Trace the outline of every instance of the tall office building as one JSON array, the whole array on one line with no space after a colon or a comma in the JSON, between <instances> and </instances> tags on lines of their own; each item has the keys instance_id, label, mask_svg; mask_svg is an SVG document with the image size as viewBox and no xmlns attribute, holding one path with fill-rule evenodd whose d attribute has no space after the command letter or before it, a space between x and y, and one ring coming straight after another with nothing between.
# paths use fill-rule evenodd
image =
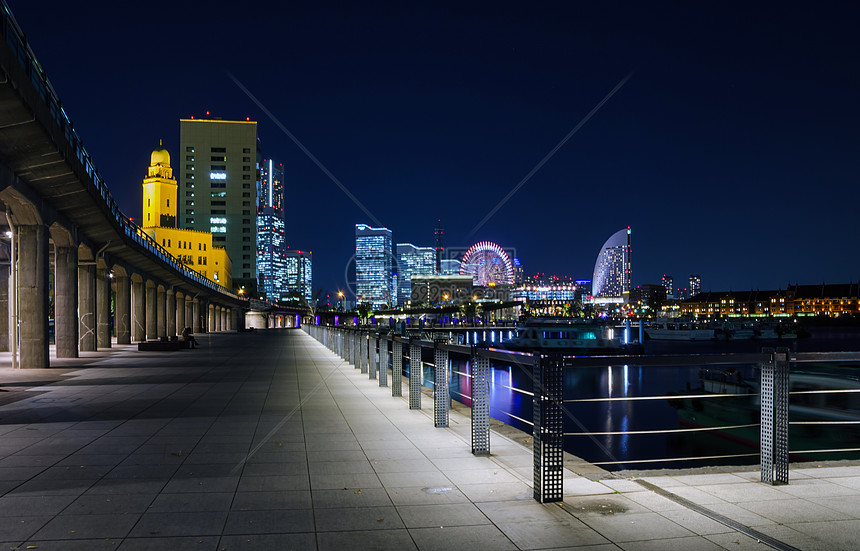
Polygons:
<instances>
[{"instance_id":1,"label":"tall office building","mask_svg":"<svg viewBox=\"0 0 860 551\"><path fill-rule=\"evenodd\" d=\"M629 226L612 235L603 245L597 258L595 265L593 279L593 298L598 299L617 299L622 298L630 291L632 270L631 261L631 230Z\"/></svg>"},{"instance_id":2,"label":"tall office building","mask_svg":"<svg viewBox=\"0 0 860 551\"><path fill-rule=\"evenodd\" d=\"M674 281L672 276L664 274L662 277L662 284L666 291L667 298L674 298Z\"/></svg>"},{"instance_id":3,"label":"tall office building","mask_svg":"<svg viewBox=\"0 0 860 551\"><path fill-rule=\"evenodd\" d=\"M691 297L696 295L701 292L701 279L699 275L690 275L689 280L689 291Z\"/></svg>"},{"instance_id":4,"label":"tall office building","mask_svg":"<svg viewBox=\"0 0 860 551\"><path fill-rule=\"evenodd\" d=\"M256 259L257 227L258 154L257 123L253 121L234 121L190 118L180 120L180 211L178 215L180 227L213 233L213 245L224 246L233 263L234 285L255 287L257 275Z\"/></svg>"},{"instance_id":5,"label":"tall office building","mask_svg":"<svg viewBox=\"0 0 860 551\"><path fill-rule=\"evenodd\" d=\"M287 277L286 272L283 203L283 165L274 163L272 159L264 159L260 171L260 188L258 192L256 260L258 283L258 294L271 301L278 301L287 290L286 283Z\"/></svg>"},{"instance_id":6,"label":"tall office building","mask_svg":"<svg viewBox=\"0 0 860 551\"><path fill-rule=\"evenodd\" d=\"M411 299L411 277L417 275L431 275L436 274L437 252L433 247L420 247L407 243L396 244L397 258L397 299L400 306Z\"/></svg>"},{"instance_id":7,"label":"tall office building","mask_svg":"<svg viewBox=\"0 0 860 551\"><path fill-rule=\"evenodd\" d=\"M312 251L294 250L287 249L284 253L285 275L285 283L283 287L283 295L295 291L305 298L310 303L313 297L312 288Z\"/></svg>"},{"instance_id":8,"label":"tall office building","mask_svg":"<svg viewBox=\"0 0 860 551\"><path fill-rule=\"evenodd\" d=\"M373 228L364 224L356 224L355 228L356 248L355 258L356 270L356 304L369 303L374 309L386 306L392 306L396 300L394 289L395 285L393 275L394 261L394 253L392 249L392 231L386 228Z\"/></svg>"}]
</instances>

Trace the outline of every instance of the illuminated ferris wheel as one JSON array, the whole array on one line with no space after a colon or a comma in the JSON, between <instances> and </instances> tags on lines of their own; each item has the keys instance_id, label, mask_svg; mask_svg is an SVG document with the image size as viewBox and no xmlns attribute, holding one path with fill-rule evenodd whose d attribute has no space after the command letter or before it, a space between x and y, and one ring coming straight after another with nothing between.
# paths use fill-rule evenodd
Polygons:
<instances>
[{"instance_id":1,"label":"illuminated ferris wheel","mask_svg":"<svg viewBox=\"0 0 860 551\"><path fill-rule=\"evenodd\" d=\"M484 241L475 244L468 249L462 258L461 275L471 275L473 279L473 284L477 286L487 286L491 284L512 284L514 280L513 267L509 255L497 244L492 242Z\"/></svg>"}]
</instances>

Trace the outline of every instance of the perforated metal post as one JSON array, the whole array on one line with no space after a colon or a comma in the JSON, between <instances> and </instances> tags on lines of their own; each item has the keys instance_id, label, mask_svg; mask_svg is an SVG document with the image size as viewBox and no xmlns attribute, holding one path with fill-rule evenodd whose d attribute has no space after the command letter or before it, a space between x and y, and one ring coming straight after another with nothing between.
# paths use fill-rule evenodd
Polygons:
<instances>
[{"instance_id":1,"label":"perforated metal post","mask_svg":"<svg viewBox=\"0 0 860 551\"><path fill-rule=\"evenodd\" d=\"M417 344L417 340L410 340L410 351L409 370L410 374L409 383L409 399L410 409L421 409L421 392L420 390L423 372L423 367L421 357L421 346Z\"/></svg>"},{"instance_id":2,"label":"perforated metal post","mask_svg":"<svg viewBox=\"0 0 860 551\"><path fill-rule=\"evenodd\" d=\"M337 330L337 350L338 356L342 359L344 359L343 338L343 330Z\"/></svg>"},{"instance_id":3,"label":"perforated metal post","mask_svg":"<svg viewBox=\"0 0 860 551\"><path fill-rule=\"evenodd\" d=\"M379 343L380 350L379 351L379 386L384 387L388 385L387 378L388 380L388 365L389 361L388 350L388 336L381 336Z\"/></svg>"},{"instance_id":4,"label":"perforated metal post","mask_svg":"<svg viewBox=\"0 0 860 551\"><path fill-rule=\"evenodd\" d=\"M395 339L392 343L392 382L391 386L392 390L392 396L402 396L402 362L403 358L402 347L402 342Z\"/></svg>"},{"instance_id":5,"label":"perforated metal post","mask_svg":"<svg viewBox=\"0 0 860 551\"><path fill-rule=\"evenodd\" d=\"M362 332L359 337L359 362L360 372L364 374L368 373L368 338L367 334Z\"/></svg>"},{"instance_id":6,"label":"perforated metal post","mask_svg":"<svg viewBox=\"0 0 860 551\"><path fill-rule=\"evenodd\" d=\"M441 347L449 342L444 338L434 339L435 382L434 380L434 423L437 428L449 426L449 401L450 397L449 382L448 357L448 351Z\"/></svg>"},{"instance_id":7,"label":"perforated metal post","mask_svg":"<svg viewBox=\"0 0 860 551\"><path fill-rule=\"evenodd\" d=\"M560 353L547 356L535 356L534 367L534 387L533 410L534 430L533 437L534 449L533 453L534 469L534 499L542 503L562 501L563 495L563 363Z\"/></svg>"},{"instance_id":8,"label":"perforated metal post","mask_svg":"<svg viewBox=\"0 0 860 551\"><path fill-rule=\"evenodd\" d=\"M368 343L369 347L369 360L368 371L369 379L376 379L377 377L378 360L377 353L377 347L379 340L379 336L377 332L376 334L370 334Z\"/></svg>"},{"instance_id":9,"label":"perforated metal post","mask_svg":"<svg viewBox=\"0 0 860 551\"><path fill-rule=\"evenodd\" d=\"M774 349L764 348L763 353L770 353L770 359L761 365L761 400L761 459L760 463L761 481L772 485L789 483L789 446L788 439L789 417L789 351L785 348Z\"/></svg>"},{"instance_id":10,"label":"perforated metal post","mask_svg":"<svg viewBox=\"0 0 860 551\"><path fill-rule=\"evenodd\" d=\"M490 455L489 402L490 359L480 353L488 349L488 345L484 342L472 347L471 361L472 417L471 438L473 455Z\"/></svg>"}]
</instances>

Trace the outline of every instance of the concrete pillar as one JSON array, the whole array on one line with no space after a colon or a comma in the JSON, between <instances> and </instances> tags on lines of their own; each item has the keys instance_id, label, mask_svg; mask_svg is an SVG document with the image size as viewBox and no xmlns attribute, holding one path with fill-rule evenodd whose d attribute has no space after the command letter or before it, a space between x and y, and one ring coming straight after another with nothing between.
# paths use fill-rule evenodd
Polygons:
<instances>
[{"instance_id":1,"label":"concrete pillar","mask_svg":"<svg viewBox=\"0 0 860 551\"><path fill-rule=\"evenodd\" d=\"M177 291L175 294L175 308L176 312L175 319L175 328L177 334L181 334L186 325L185 324L185 297L183 293Z\"/></svg>"},{"instance_id":2,"label":"concrete pillar","mask_svg":"<svg viewBox=\"0 0 860 551\"><path fill-rule=\"evenodd\" d=\"M238 331L239 327L238 322L238 308L230 308L230 326L231 330Z\"/></svg>"},{"instance_id":3,"label":"concrete pillar","mask_svg":"<svg viewBox=\"0 0 860 551\"><path fill-rule=\"evenodd\" d=\"M17 230L18 234L18 271L17 276L20 355L20 368L49 368L48 321L48 229L42 225L19 225Z\"/></svg>"},{"instance_id":4,"label":"concrete pillar","mask_svg":"<svg viewBox=\"0 0 860 551\"><path fill-rule=\"evenodd\" d=\"M9 351L9 266L0 265L0 351Z\"/></svg>"},{"instance_id":5,"label":"concrete pillar","mask_svg":"<svg viewBox=\"0 0 860 551\"><path fill-rule=\"evenodd\" d=\"M208 304L207 313L207 331L212 332L216 330L215 325L215 306L211 304Z\"/></svg>"},{"instance_id":6,"label":"concrete pillar","mask_svg":"<svg viewBox=\"0 0 860 551\"><path fill-rule=\"evenodd\" d=\"M218 317L217 324L219 332L226 331L226 322L225 324L226 316L226 309L223 307L219 307L218 312Z\"/></svg>"},{"instance_id":7,"label":"concrete pillar","mask_svg":"<svg viewBox=\"0 0 860 551\"><path fill-rule=\"evenodd\" d=\"M201 328L200 311L200 303L198 299L192 299L192 318L193 324L192 329L194 333L200 333Z\"/></svg>"},{"instance_id":8,"label":"concrete pillar","mask_svg":"<svg viewBox=\"0 0 860 551\"><path fill-rule=\"evenodd\" d=\"M133 315L132 320L132 338L134 342L141 342L146 340L146 310L145 305L146 301L145 282L141 281L132 281L132 311Z\"/></svg>"},{"instance_id":9,"label":"concrete pillar","mask_svg":"<svg viewBox=\"0 0 860 551\"><path fill-rule=\"evenodd\" d=\"M147 284L146 289L146 339L153 340L157 339L158 336L157 331L157 291L154 285L151 286Z\"/></svg>"},{"instance_id":10,"label":"concrete pillar","mask_svg":"<svg viewBox=\"0 0 860 551\"><path fill-rule=\"evenodd\" d=\"M166 335L166 317L165 308L166 304L164 288L160 286L157 288L156 301L156 321L157 319L156 331L159 338Z\"/></svg>"},{"instance_id":11,"label":"concrete pillar","mask_svg":"<svg viewBox=\"0 0 860 551\"><path fill-rule=\"evenodd\" d=\"M175 294L172 289L168 289L166 293L166 335L170 337L177 335L176 328L176 307Z\"/></svg>"},{"instance_id":12,"label":"concrete pillar","mask_svg":"<svg viewBox=\"0 0 860 551\"><path fill-rule=\"evenodd\" d=\"M97 351L96 330L96 315L95 308L96 297L95 266L90 265L84 266L78 265L78 308L79 330L79 351Z\"/></svg>"},{"instance_id":13,"label":"concrete pillar","mask_svg":"<svg viewBox=\"0 0 860 551\"><path fill-rule=\"evenodd\" d=\"M110 310L111 288L110 283L109 270L105 269L96 269L96 312L97 328L96 335L98 348L111 348L111 329Z\"/></svg>"},{"instance_id":14,"label":"concrete pillar","mask_svg":"<svg viewBox=\"0 0 860 551\"><path fill-rule=\"evenodd\" d=\"M192 327L193 332L194 318L194 302L190 297L186 296L184 303L185 313L185 320L184 327Z\"/></svg>"},{"instance_id":15,"label":"concrete pillar","mask_svg":"<svg viewBox=\"0 0 860 551\"><path fill-rule=\"evenodd\" d=\"M76 247L55 247L54 288L54 303L56 358L78 358L78 329L79 324L77 312L78 304L78 278L77 258L78 252Z\"/></svg>"},{"instance_id":16,"label":"concrete pillar","mask_svg":"<svg viewBox=\"0 0 860 551\"><path fill-rule=\"evenodd\" d=\"M118 275L114 279L116 285L115 304L115 330L118 344L131 344L131 304L130 281L129 277Z\"/></svg>"}]
</instances>

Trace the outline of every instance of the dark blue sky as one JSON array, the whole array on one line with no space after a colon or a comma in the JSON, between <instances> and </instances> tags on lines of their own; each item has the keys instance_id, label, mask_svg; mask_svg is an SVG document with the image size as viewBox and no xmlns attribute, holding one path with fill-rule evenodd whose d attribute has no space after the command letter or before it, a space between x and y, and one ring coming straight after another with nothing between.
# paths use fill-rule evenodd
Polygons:
<instances>
[{"instance_id":1,"label":"dark blue sky","mask_svg":"<svg viewBox=\"0 0 860 551\"><path fill-rule=\"evenodd\" d=\"M784 287L788 283L860 281L856 212L860 195L860 42L856 28L858 9L850 3L799 6L789 3L507 3L362 6L304 2L227 4L178 2L127 7L114 2L36 2L10 0L11 8L121 208L133 217L140 214L140 184L152 149L161 138L171 154L177 151L180 118L209 110L220 117L257 119L265 155L285 164L287 243L314 252L315 285L337 289L354 249L354 223L372 223L228 78L232 73L355 194L398 241L432 246L435 219L442 217L448 247L466 247L478 240L492 240L517 251L527 274L539 271L589 278L600 246L612 233L628 225L633 227L633 279L636 284L657 282L665 271L681 281L698 272L706 290ZM630 71L634 76L475 236L469 231Z\"/></svg>"}]
</instances>

